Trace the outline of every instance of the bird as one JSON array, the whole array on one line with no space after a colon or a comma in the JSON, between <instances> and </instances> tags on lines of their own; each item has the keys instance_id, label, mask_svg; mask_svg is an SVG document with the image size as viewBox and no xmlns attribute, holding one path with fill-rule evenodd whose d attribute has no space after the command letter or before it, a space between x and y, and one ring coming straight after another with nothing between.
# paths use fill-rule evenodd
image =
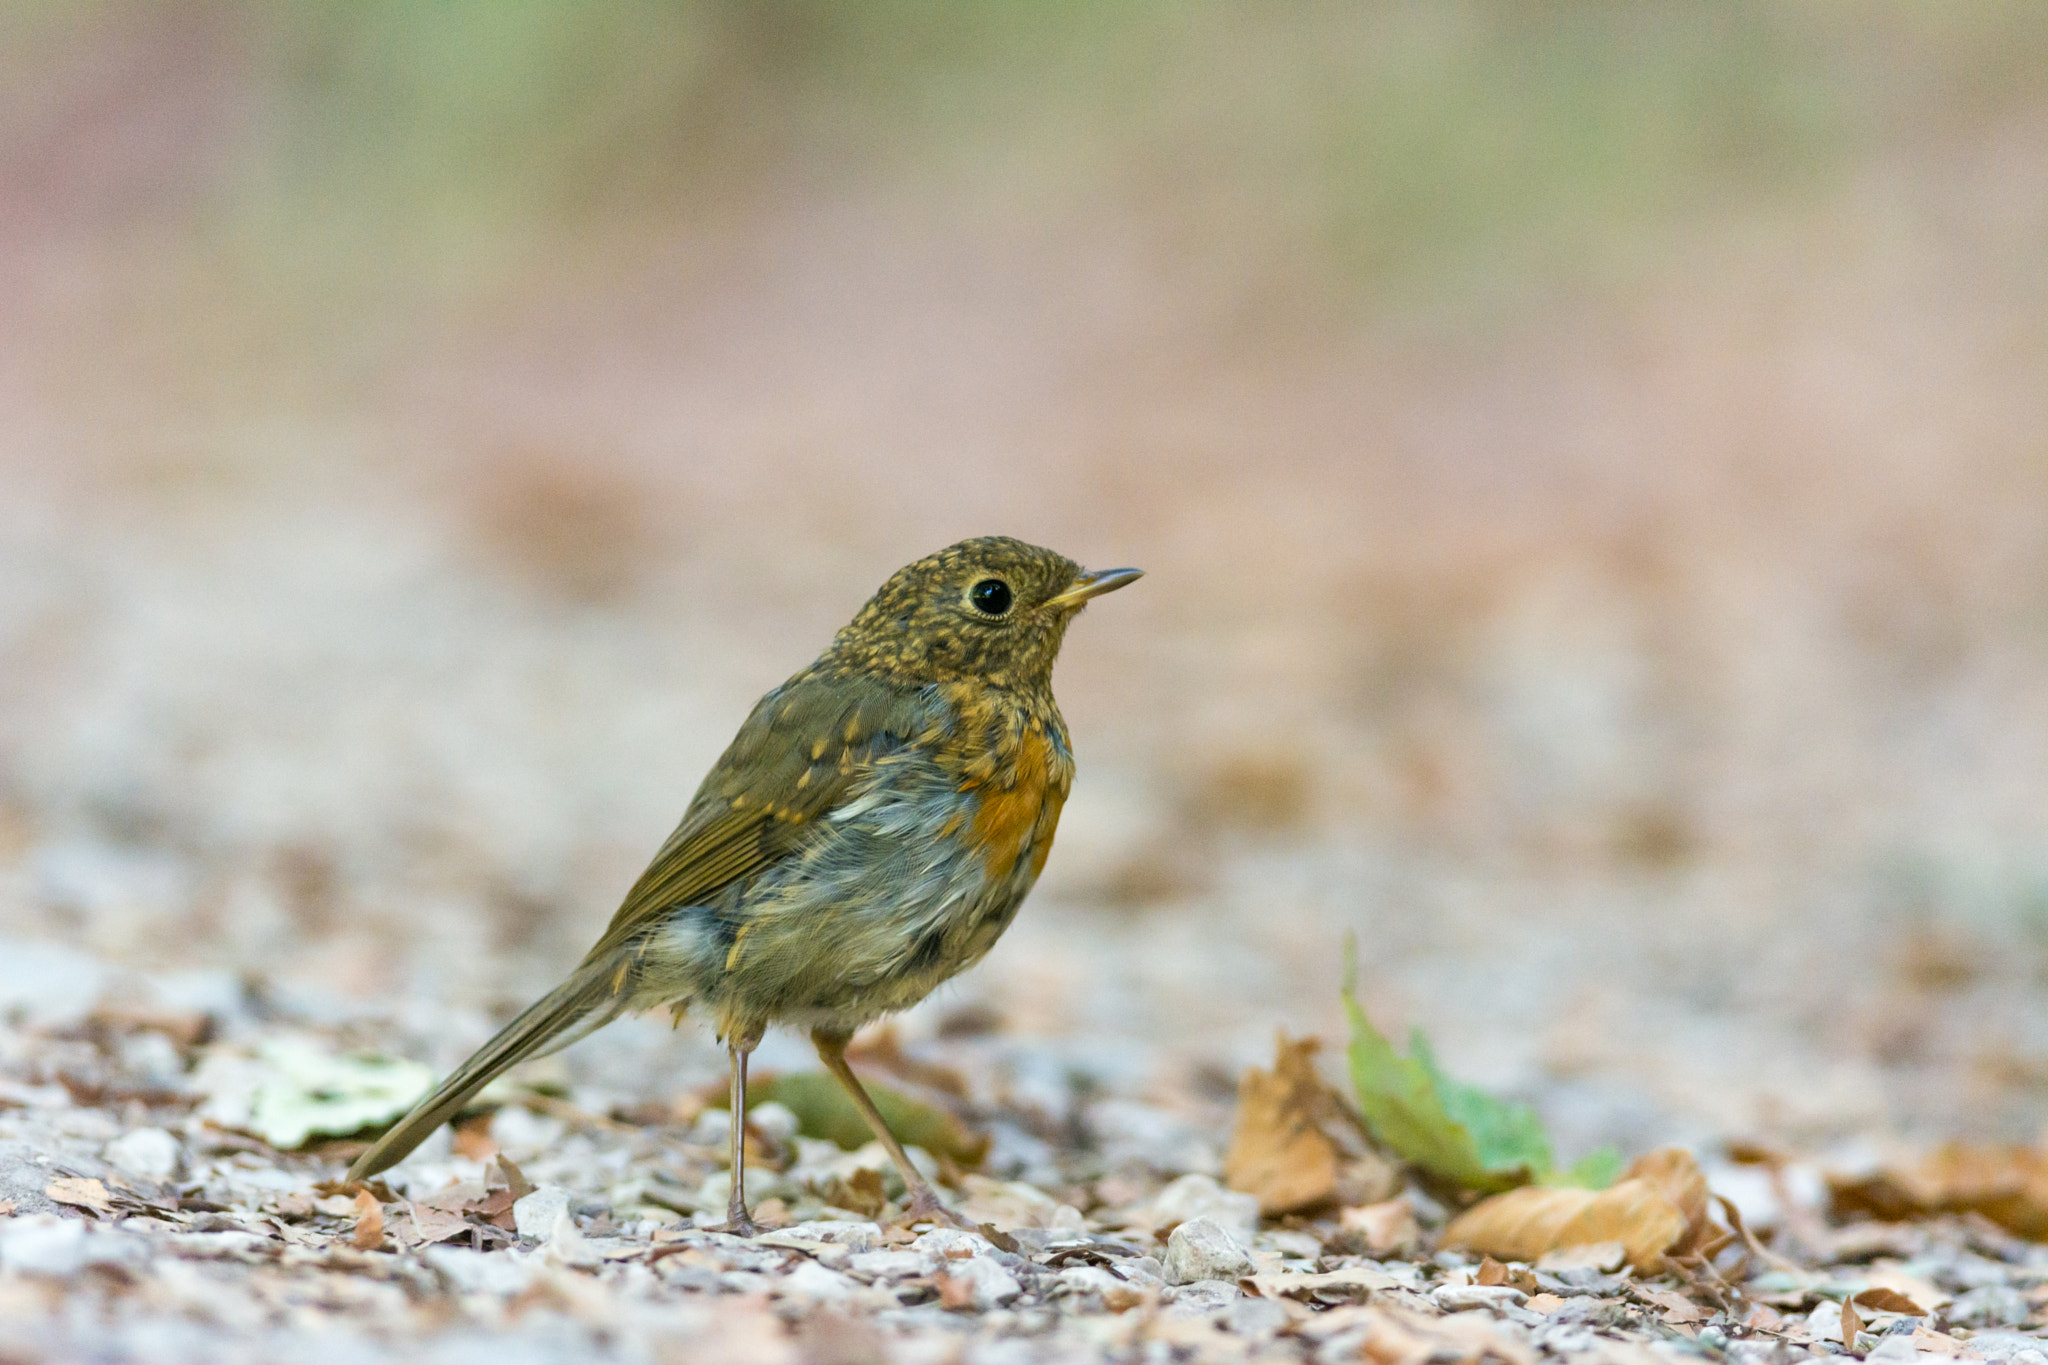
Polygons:
<instances>
[{"instance_id":1,"label":"bird","mask_svg":"<svg viewBox=\"0 0 2048 1365\"><path fill-rule=\"evenodd\" d=\"M981 960L1007 928L1045 865L1076 766L1050 678L1068 626L1088 602L1142 576L1132 567L1089 572L1061 554L1003 535L962 540L893 573L815 661L759 700L599 939L562 983L514 1018L357 1157L345 1179L362 1182L397 1163L509 1067L568 1046L625 1013L659 1009L708 1021L727 1050L730 1070L731 1182L725 1232L757 1234L745 1200L744 1140L748 1059L770 1025L808 1030L820 1059L874 1131L907 1187L901 1223L962 1223L911 1162L845 1058L858 1028L918 1003L940 984Z\"/></svg>"}]
</instances>

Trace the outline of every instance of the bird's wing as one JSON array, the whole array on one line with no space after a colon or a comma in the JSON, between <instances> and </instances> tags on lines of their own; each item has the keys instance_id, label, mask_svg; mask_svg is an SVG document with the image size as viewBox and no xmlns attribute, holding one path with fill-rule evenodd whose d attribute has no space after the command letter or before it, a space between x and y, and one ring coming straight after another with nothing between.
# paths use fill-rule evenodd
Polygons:
<instances>
[{"instance_id":1,"label":"bird's wing","mask_svg":"<svg viewBox=\"0 0 2048 1365\"><path fill-rule=\"evenodd\" d=\"M586 962L604 959L678 905L700 904L729 884L754 875L822 834L819 822L848 797L877 758L920 737L934 724L935 708L925 694L864 677L823 679L801 674L763 698L710 773L679 824L630 891Z\"/></svg>"}]
</instances>

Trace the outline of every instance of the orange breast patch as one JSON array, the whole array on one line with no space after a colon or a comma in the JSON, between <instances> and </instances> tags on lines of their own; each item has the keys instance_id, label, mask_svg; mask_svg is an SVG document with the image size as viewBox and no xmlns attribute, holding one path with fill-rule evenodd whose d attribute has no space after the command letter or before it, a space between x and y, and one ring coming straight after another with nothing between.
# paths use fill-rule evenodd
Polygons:
<instances>
[{"instance_id":1,"label":"orange breast patch","mask_svg":"<svg viewBox=\"0 0 2048 1365\"><path fill-rule=\"evenodd\" d=\"M1014 781L1007 788L992 782L980 786L980 802L972 827L972 838L985 852L990 877L999 880L1009 875L1045 813L1057 818L1057 804L1063 802L1064 792L1054 786L1052 744L1043 733L1033 730L1023 735L1014 766ZM1034 869L1042 866L1051 841L1051 829L1033 852ZM1048 813L1048 799L1056 804Z\"/></svg>"}]
</instances>

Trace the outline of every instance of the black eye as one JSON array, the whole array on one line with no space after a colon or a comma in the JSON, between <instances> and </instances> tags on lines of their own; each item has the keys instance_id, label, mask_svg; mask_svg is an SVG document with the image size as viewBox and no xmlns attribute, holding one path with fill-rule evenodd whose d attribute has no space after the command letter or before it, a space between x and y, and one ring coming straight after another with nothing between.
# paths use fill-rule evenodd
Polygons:
<instances>
[{"instance_id":1,"label":"black eye","mask_svg":"<svg viewBox=\"0 0 2048 1365\"><path fill-rule=\"evenodd\" d=\"M1008 584L998 578L986 578L975 583L969 591L968 600L976 610L989 617L1000 617L1010 610L1013 600L1013 594Z\"/></svg>"}]
</instances>

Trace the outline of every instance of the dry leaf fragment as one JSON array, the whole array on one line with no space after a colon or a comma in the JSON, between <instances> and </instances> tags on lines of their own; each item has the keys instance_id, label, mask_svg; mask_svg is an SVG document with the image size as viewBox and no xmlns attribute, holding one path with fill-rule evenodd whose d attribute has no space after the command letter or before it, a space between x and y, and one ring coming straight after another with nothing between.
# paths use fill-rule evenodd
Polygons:
<instances>
[{"instance_id":1,"label":"dry leaf fragment","mask_svg":"<svg viewBox=\"0 0 2048 1365\"><path fill-rule=\"evenodd\" d=\"M1262 1214L1277 1215L1330 1203L1337 1193L1340 1151L1321 1125L1334 1108L1328 1089L1314 1068L1313 1057L1320 1044L1316 1039L1290 1040L1283 1031L1278 1037L1273 1071L1249 1068L1240 1081L1238 1121L1225 1162L1225 1183L1231 1188L1258 1197Z\"/></svg>"},{"instance_id":2,"label":"dry leaf fragment","mask_svg":"<svg viewBox=\"0 0 2048 1365\"><path fill-rule=\"evenodd\" d=\"M1927 1316L1927 1310L1919 1306L1912 1298L1895 1290L1879 1286L1865 1289L1851 1296L1850 1302L1875 1312L1892 1313L1916 1317Z\"/></svg>"},{"instance_id":3,"label":"dry leaf fragment","mask_svg":"<svg viewBox=\"0 0 2048 1365\"><path fill-rule=\"evenodd\" d=\"M52 1201L59 1204L86 1209L97 1215L103 1215L111 1211L114 1197L101 1180L87 1177L59 1177L50 1182L45 1192Z\"/></svg>"},{"instance_id":4,"label":"dry leaf fragment","mask_svg":"<svg viewBox=\"0 0 2048 1365\"><path fill-rule=\"evenodd\" d=\"M1603 1274L1609 1274L1619 1270L1627 1261L1627 1247L1619 1241L1602 1242L1561 1247L1544 1254L1536 1263L1538 1269L1551 1274L1588 1270Z\"/></svg>"},{"instance_id":5,"label":"dry leaf fragment","mask_svg":"<svg viewBox=\"0 0 2048 1365\"><path fill-rule=\"evenodd\" d=\"M1374 1293L1400 1287L1402 1282L1383 1272L1364 1267L1347 1267L1327 1272L1271 1272L1242 1277L1239 1287L1253 1296L1275 1299L1289 1298L1322 1303L1357 1303L1367 1301Z\"/></svg>"},{"instance_id":6,"label":"dry leaf fragment","mask_svg":"<svg viewBox=\"0 0 2048 1365\"><path fill-rule=\"evenodd\" d=\"M1483 1200L1464 1212L1445 1229L1442 1242L1508 1260L1535 1262L1560 1249L1619 1242L1627 1262L1642 1274L1660 1273L1670 1256L1692 1253L1715 1231L1709 1219L1705 1177L1689 1154L1679 1149L1665 1149L1639 1158L1616 1185L1599 1192L1573 1188L1523 1187Z\"/></svg>"},{"instance_id":7,"label":"dry leaf fragment","mask_svg":"<svg viewBox=\"0 0 2048 1365\"><path fill-rule=\"evenodd\" d=\"M1919 1163L1888 1167L1868 1175L1828 1177L1833 1210L1838 1217L1866 1215L1891 1223L1943 1212L1980 1213L2013 1233L2035 1240L2048 1240L2048 1152L2020 1146L1969 1146L1951 1143L1941 1146Z\"/></svg>"},{"instance_id":8,"label":"dry leaf fragment","mask_svg":"<svg viewBox=\"0 0 2048 1365\"><path fill-rule=\"evenodd\" d=\"M1340 1216L1340 1227L1361 1242L1367 1254L1379 1258L1411 1248L1420 1240L1420 1230L1411 1204L1403 1197L1378 1203L1344 1209Z\"/></svg>"},{"instance_id":9,"label":"dry leaf fragment","mask_svg":"<svg viewBox=\"0 0 2048 1365\"><path fill-rule=\"evenodd\" d=\"M1675 1325L1685 1325L1706 1321L1712 1314L1675 1291L1646 1288L1637 1286L1630 1291L1639 1299L1658 1309L1665 1322Z\"/></svg>"},{"instance_id":10,"label":"dry leaf fragment","mask_svg":"<svg viewBox=\"0 0 2048 1365\"><path fill-rule=\"evenodd\" d=\"M384 1241L384 1218L382 1206L371 1192L365 1189L356 1194L354 1205L357 1221L351 1244L359 1251L369 1251L381 1248Z\"/></svg>"},{"instance_id":11,"label":"dry leaf fragment","mask_svg":"<svg viewBox=\"0 0 2048 1365\"><path fill-rule=\"evenodd\" d=\"M1530 1346L1498 1330L1484 1314L1459 1314L1431 1320L1408 1313L1375 1306L1366 1310L1368 1331L1361 1349L1362 1360L1378 1365L1537 1365L1537 1356Z\"/></svg>"},{"instance_id":12,"label":"dry leaf fragment","mask_svg":"<svg viewBox=\"0 0 2048 1365\"><path fill-rule=\"evenodd\" d=\"M1854 1297L1852 1296L1842 1304L1841 1321L1841 1338L1844 1348L1852 1353L1856 1351L1857 1341L1862 1329L1860 1317L1856 1311Z\"/></svg>"}]
</instances>

